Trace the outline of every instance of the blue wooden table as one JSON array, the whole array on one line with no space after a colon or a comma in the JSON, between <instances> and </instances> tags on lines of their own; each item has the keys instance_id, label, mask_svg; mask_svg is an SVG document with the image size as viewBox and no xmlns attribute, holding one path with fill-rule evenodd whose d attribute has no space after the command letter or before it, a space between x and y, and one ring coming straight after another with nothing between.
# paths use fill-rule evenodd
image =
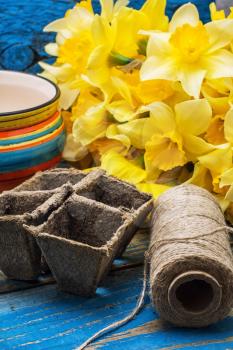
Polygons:
<instances>
[{"instance_id":1,"label":"blue wooden table","mask_svg":"<svg viewBox=\"0 0 233 350\"><path fill-rule=\"evenodd\" d=\"M58 290L51 276L41 277L38 281L30 283L7 280L0 272L0 350L25 349L35 350L60 349L69 350L74 349L97 331L109 324L126 316L134 307L142 286L144 252L148 244L148 233L139 231L120 260L115 261L111 272L97 292L94 298L86 299L63 293ZM38 71L37 61L48 59L43 50L44 44L51 40L54 36L41 33L43 26L49 22L63 15L66 9L75 5L73 0L0 0L0 68L21 70L34 72ZM179 329L162 322L151 306L149 296L147 296L145 307L138 317L125 326L94 343L88 349L130 350L171 349L233 349L233 313L225 320L213 326L201 330L191 329ZM208 19L207 9L209 1L205 0L195 1L200 7L203 20ZM169 15L184 1L170 0L168 11ZM134 1L133 6L139 7L142 1ZM95 3L96 11L99 7Z\"/></svg>"}]
</instances>

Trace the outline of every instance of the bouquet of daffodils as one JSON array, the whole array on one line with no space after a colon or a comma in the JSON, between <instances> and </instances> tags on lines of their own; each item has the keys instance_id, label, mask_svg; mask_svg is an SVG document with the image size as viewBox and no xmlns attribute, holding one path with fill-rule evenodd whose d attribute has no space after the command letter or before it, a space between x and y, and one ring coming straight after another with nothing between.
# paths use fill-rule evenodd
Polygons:
<instances>
[{"instance_id":1,"label":"bouquet of daffodils","mask_svg":"<svg viewBox=\"0 0 233 350\"><path fill-rule=\"evenodd\" d=\"M166 0L147 0L140 10L129 8L127 0L101 0L101 14L94 14L90 0L79 3L62 18L48 25L45 30L57 33L56 42L46 45L46 51L57 58L52 66L42 62L43 75L57 83L61 90L61 105L68 132L64 158L70 161L82 161L86 159L86 167L102 167L110 174L134 184L143 191L152 193L155 197L172 186L183 183L190 183L206 188L216 196L229 219L233 218L233 10L226 19L224 11L218 11L213 3L210 7L212 21L204 25L200 20L197 8L191 2L177 9L170 22L165 14Z\"/></svg>"}]
</instances>

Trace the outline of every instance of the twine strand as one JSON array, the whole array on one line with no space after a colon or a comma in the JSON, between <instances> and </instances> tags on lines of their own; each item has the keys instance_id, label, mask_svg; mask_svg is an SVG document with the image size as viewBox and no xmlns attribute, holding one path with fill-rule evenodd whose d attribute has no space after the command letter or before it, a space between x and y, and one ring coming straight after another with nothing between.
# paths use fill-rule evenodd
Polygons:
<instances>
[{"instance_id":1,"label":"twine strand","mask_svg":"<svg viewBox=\"0 0 233 350\"><path fill-rule=\"evenodd\" d=\"M135 307L130 314L121 320L117 321L106 327L97 332L81 345L77 348L74 350L82 350L84 349L94 341L107 334L114 330L115 330L121 327L126 324L134 318L140 311L143 308L147 286L147 277L149 269L148 266L150 265L147 263L147 259L145 259L144 271L143 276L143 286L137 303Z\"/></svg>"},{"instance_id":2,"label":"twine strand","mask_svg":"<svg viewBox=\"0 0 233 350\"><path fill-rule=\"evenodd\" d=\"M153 242L146 253L150 258L155 250L159 248L162 245L173 243L182 242L186 243L185 242L199 239L204 238L211 236L216 233L221 232L224 230L226 230L224 234L229 234L229 233L233 234L233 228L229 226L225 225L222 226L207 233L191 237L178 238L170 239L164 239Z\"/></svg>"}]
</instances>

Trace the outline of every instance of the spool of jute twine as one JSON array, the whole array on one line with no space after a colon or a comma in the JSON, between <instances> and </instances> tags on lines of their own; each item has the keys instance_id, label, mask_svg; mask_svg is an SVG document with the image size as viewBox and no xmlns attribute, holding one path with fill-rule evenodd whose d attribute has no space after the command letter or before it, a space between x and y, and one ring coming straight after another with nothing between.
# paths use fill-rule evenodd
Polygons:
<instances>
[{"instance_id":1,"label":"spool of jute twine","mask_svg":"<svg viewBox=\"0 0 233 350\"><path fill-rule=\"evenodd\" d=\"M184 327L203 327L223 319L229 312L233 304L233 259L228 234L226 230L224 216L214 197L205 190L192 185L183 185L166 192L156 202L152 220L151 241L149 250L150 262L150 286L152 303L162 319L166 320L176 325Z\"/></svg>"},{"instance_id":2,"label":"spool of jute twine","mask_svg":"<svg viewBox=\"0 0 233 350\"><path fill-rule=\"evenodd\" d=\"M226 226L225 219L220 207L213 196L209 192L194 185L180 185L162 194L156 202L152 218L150 246L145 255L145 262L143 287L135 309L125 318L110 325L101 330L75 350L82 350L89 344L103 335L122 326L132 320L143 307L147 284L147 275L150 274L150 292L152 303L162 319L183 327L204 327L220 320L227 316L233 305L233 257L230 245L229 232L233 232L231 227Z\"/></svg>"}]
</instances>

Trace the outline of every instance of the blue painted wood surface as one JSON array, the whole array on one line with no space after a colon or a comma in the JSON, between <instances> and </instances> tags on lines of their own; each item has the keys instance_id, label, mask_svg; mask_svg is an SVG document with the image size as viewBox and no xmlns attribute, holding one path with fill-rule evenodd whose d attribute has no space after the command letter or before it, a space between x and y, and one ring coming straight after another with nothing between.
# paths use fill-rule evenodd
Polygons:
<instances>
[{"instance_id":1,"label":"blue painted wood surface","mask_svg":"<svg viewBox=\"0 0 233 350\"><path fill-rule=\"evenodd\" d=\"M24 349L35 350L69 350L74 349L90 336L103 327L127 315L134 307L142 285L142 273L143 255L148 242L148 235L142 233L137 235L128 248L122 259L115 261L112 271L98 290L95 298L89 299L80 298L59 292L51 276L46 276L35 282L31 283L11 281L7 280L0 274L0 350ZM42 28L49 22L64 15L65 11L74 5L75 1L71 0L0 0L0 68L29 71L34 72L38 71L37 61L47 59L43 49L44 45L53 39L53 35L42 33ZM87 349L121 350L183 349L233 349L233 313L225 320L212 327L200 330L190 330L178 329L162 322L154 311L147 296L145 308L137 318L119 330L110 334L92 345ZM208 0L194 0L193 2L198 6L203 20L208 20ZM168 0L168 11L169 17L175 9L187 1L181 0ZM139 8L144 0L135 0L130 3L135 7ZM95 10L99 9L95 1Z\"/></svg>"},{"instance_id":2,"label":"blue painted wood surface","mask_svg":"<svg viewBox=\"0 0 233 350\"><path fill-rule=\"evenodd\" d=\"M18 70L21 71L38 72L40 69L36 62L49 59L43 49L45 44L53 40L54 34L43 33L43 28L50 22L58 18L63 17L67 9L73 7L76 2L75 0L0 0L0 69ZM201 17L206 22L209 18L209 12L208 8L211 0L194 0L192 1L199 9ZM183 0L167 0L167 12L170 17L175 10L181 5L188 1ZM145 0L131 0L130 5L139 9ZM93 2L96 13L100 10L98 0L94 0Z\"/></svg>"},{"instance_id":3,"label":"blue painted wood surface","mask_svg":"<svg viewBox=\"0 0 233 350\"><path fill-rule=\"evenodd\" d=\"M109 324L125 316L135 305L142 282L142 267L112 272L98 291L95 298L88 299L80 298L59 292L54 285L41 287L20 292L13 293L0 296L0 350L22 349L29 350L45 350L50 349L73 350L96 331ZM233 323L232 315L218 324L205 329L179 329L161 322L151 306L149 298L147 296L145 308L137 318L119 330L98 341L86 349L122 350L187 349L233 349L233 335L232 331Z\"/></svg>"}]
</instances>

